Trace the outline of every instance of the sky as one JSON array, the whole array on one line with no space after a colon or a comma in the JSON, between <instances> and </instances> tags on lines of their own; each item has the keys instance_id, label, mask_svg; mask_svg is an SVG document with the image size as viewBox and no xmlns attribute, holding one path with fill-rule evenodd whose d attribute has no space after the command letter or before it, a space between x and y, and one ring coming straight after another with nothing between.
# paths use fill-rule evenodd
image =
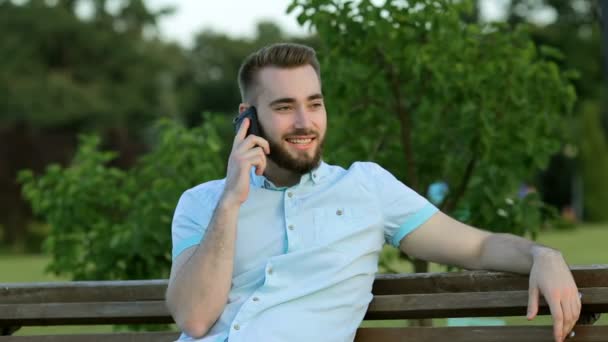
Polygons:
<instances>
[{"instance_id":1,"label":"sky","mask_svg":"<svg viewBox=\"0 0 608 342\"><path fill-rule=\"evenodd\" d=\"M150 8L155 9L169 5L177 9L174 14L163 19L160 23L160 30L163 37L170 40L176 40L186 46L190 46L196 32L206 29L211 29L218 32L223 32L235 37L254 37L256 23L262 20L271 20L278 24L284 31L291 35L307 35L307 30L297 24L295 12L287 16L286 10L292 0L163 0L148 0L147 3Z\"/></svg>"},{"instance_id":2,"label":"sky","mask_svg":"<svg viewBox=\"0 0 608 342\"><path fill-rule=\"evenodd\" d=\"M146 0L151 9L157 9L168 5L177 8L173 15L165 17L159 24L161 33L164 39L176 41L187 47L192 45L194 35L204 29L210 29L218 32L222 32L234 37L253 37L256 25L260 20L271 20L278 24L284 31L291 35L307 35L307 30L299 25L296 20L296 12L289 15L285 13L292 0ZM485 17L492 18L500 18L500 8L509 0L483 0L482 5L482 12Z\"/></svg>"}]
</instances>

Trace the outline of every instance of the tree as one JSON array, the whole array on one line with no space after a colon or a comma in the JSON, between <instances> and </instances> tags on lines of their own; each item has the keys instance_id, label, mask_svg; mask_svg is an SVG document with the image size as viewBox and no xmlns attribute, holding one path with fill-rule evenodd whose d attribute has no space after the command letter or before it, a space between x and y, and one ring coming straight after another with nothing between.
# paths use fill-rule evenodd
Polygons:
<instances>
[{"instance_id":1,"label":"tree","mask_svg":"<svg viewBox=\"0 0 608 342\"><path fill-rule=\"evenodd\" d=\"M520 197L518 191L522 184L532 181L536 173L547 165L550 156L559 149L565 132L562 122L571 112L576 95L566 75L546 57L558 54L552 48L535 45L523 27L511 29L506 25L470 23L462 19L470 16L471 4L466 2L416 0L405 2L388 0L380 6L369 0L355 2L334 0L293 0L289 11L299 11L298 21L316 29L321 40L321 55L326 96L329 108L328 159L344 165L360 158L379 161L417 192L425 194L431 183L445 181L451 190L440 206L443 211L471 224L496 231L535 236L541 224L544 206L535 195ZM419 260L415 265L416 272L425 272L429 266Z\"/></svg>"},{"instance_id":2,"label":"tree","mask_svg":"<svg viewBox=\"0 0 608 342\"><path fill-rule=\"evenodd\" d=\"M103 133L105 145L121 152L115 164L124 166L132 164L138 154L146 148L143 142L149 126L162 115L174 115L164 95L173 91L165 86L164 80L173 73L181 54L175 52L176 46L164 44L148 34L158 16L165 14L166 10L155 12L149 11L140 0L120 0L116 12L108 12L105 0L94 1L95 11L90 18L79 17L74 10L81 1L55 1L30 0L17 3L9 1L0 2L0 99L0 152L3 162L0 166L0 225L3 229L3 242L10 245L22 245L25 238L29 209L19 196L21 190L15 179L18 169L29 168L39 171L49 162L66 163L74 152L78 133L95 131Z\"/></svg>"},{"instance_id":3,"label":"tree","mask_svg":"<svg viewBox=\"0 0 608 342\"><path fill-rule=\"evenodd\" d=\"M572 0L568 1L546 0L511 0L507 7L505 20L511 24L526 23L530 25L532 37L536 43L553 46L562 51L564 57L554 61L562 68L576 70L578 75L573 81L579 101L575 104L574 112L578 114L571 120L569 145L563 151L572 150L576 152L567 157L564 153L556 154L553 158L552 166L544 173L541 179L543 197L552 204L557 206L570 205L574 196L573 189L583 189L583 208L578 210L583 219L590 221L605 221L608 217L608 212L597 204L608 202L608 183L605 176L608 172L608 156L605 152L605 145L608 140L608 114L606 98L606 76L608 71L602 61L599 9L600 2L589 0ZM540 22L536 19L541 12L554 13L554 18L548 22Z\"/></svg>"}]
</instances>

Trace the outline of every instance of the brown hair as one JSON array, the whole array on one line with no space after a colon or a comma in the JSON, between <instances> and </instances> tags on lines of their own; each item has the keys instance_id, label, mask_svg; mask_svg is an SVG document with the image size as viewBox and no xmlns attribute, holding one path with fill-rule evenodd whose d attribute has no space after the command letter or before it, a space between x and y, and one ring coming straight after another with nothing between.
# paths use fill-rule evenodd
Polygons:
<instances>
[{"instance_id":1,"label":"brown hair","mask_svg":"<svg viewBox=\"0 0 608 342\"><path fill-rule=\"evenodd\" d=\"M262 48L248 56L244 61L239 70L238 81L240 91L243 102L246 102L252 98L251 93L255 85L257 74L263 68L269 66L274 66L284 68L292 68L311 64L320 80L321 79L319 62L314 49L308 46L294 43L277 43Z\"/></svg>"}]
</instances>

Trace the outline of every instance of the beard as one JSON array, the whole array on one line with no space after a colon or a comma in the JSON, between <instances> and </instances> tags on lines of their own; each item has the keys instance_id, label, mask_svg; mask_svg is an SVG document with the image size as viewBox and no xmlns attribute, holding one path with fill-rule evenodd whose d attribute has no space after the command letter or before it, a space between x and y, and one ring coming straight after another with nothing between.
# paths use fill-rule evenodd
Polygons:
<instances>
[{"instance_id":1,"label":"beard","mask_svg":"<svg viewBox=\"0 0 608 342\"><path fill-rule=\"evenodd\" d=\"M260 124L259 126L261 137L268 141L270 149L270 153L267 157L271 160L278 166L283 169L288 170L301 175L308 173L315 169L320 163L324 138L319 136L317 132L311 130L297 129L286 135L314 135L317 142L312 158L307 154L303 153L299 156L292 155L288 149L283 145L285 140L283 138L279 141L269 138Z\"/></svg>"}]
</instances>

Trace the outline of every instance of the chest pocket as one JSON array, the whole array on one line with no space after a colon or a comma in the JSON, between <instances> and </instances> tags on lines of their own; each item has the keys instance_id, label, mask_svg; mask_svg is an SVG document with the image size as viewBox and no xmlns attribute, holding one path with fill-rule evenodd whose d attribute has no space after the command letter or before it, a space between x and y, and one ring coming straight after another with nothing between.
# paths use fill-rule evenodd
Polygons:
<instances>
[{"instance_id":1,"label":"chest pocket","mask_svg":"<svg viewBox=\"0 0 608 342\"><path fill-rule=\"evenodd\" d=\"M381 224L380 220L376 218L373 212L365 208L345 207L336 206L332 207L318 208L313 210L315 233L315 242L318 246L322 246L341 251L351 251L354 249L381 248L383 241Z\"/></svg>"}]
</instances>

